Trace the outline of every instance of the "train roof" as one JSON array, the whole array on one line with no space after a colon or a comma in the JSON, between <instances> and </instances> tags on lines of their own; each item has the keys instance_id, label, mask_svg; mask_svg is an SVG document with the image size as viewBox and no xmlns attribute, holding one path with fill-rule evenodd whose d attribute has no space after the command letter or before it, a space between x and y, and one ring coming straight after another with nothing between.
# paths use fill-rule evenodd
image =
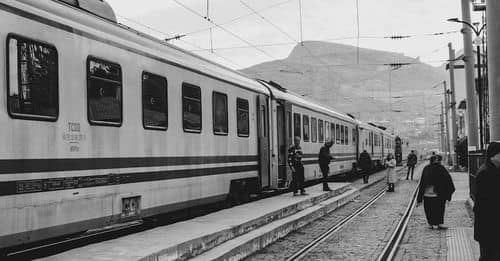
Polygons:
<instances>
[{"instance_id":1,"label":"train roof","mask_svg":"<svg viewBox=\"0 0 500 261\"><path fill-rule=\"evenodd\" d=\"M103 11L99 13L93 11L94 6L88 3L94 1L99 2L102 0L86 0L80 3L85 3L89 6L86 10L80 6L76 6L70 3L77 1L67 0L33 1L32 0L5 0L7 4L18 8L23 11L33 13L42 17L36 21L47 20L47 24L87 37L133 52L151 57L166 63L230 83L234 85L269 95L269 91L253 79L242 73L214 62L195 54L189 52L152 36L113 21L111 14L112 10Z\"/></svg>"},{"instance_id":2,"label":"train roof","mask_svg":"<svg viewBox=\"0 0 500 261\"><path fill-rule=\"evenodd\" d=\"M304 107L321 113L325 113L335 117L342 120L353 123L357 123L354 119L350 117L345 114L338 112L328 106L319 104L317 101L312 101L301 96L300 95L282 87L275 83L262 80L260 82L270 88L273 96L278 99L286 100L296 105Z\"/></svg>"}]
</instances>

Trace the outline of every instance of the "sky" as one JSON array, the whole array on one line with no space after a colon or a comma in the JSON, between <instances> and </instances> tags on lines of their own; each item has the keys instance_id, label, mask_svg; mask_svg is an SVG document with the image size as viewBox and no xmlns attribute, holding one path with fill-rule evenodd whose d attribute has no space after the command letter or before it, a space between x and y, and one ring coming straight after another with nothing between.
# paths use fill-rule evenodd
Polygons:
<instances>
[{"instance_id":1,"label":"sky","mask_svg":"<svg viewBox=\"0 0 500 261\"><path fill-rule=\"evenodd\" d=\"M357 46L358 30L356 0L144 0L140 1L124 0L107 0L117 15L119 22L162 39L178 35L187 35L178 40L169 41L177 46L234 69L240 69L267 61L286 58L294 46L301 41L324 41ZM451 42L455 50L461 50L463 45L462 35L458 32L462 25L445 21L454 17L461 18L460 0L358 0L359 14L359 47L402 53L412 57L420 57L421 61L437 66L448 58L447 43ZM412 35L413 37L397 40L383 38L395 35ZM473 12L472 21L481 22L481 14ZM437 36L429 36L428 34L444 32L448 34ZM208 6L208 22L207 15L207 2Z\"/></svg>"}]
</instances>

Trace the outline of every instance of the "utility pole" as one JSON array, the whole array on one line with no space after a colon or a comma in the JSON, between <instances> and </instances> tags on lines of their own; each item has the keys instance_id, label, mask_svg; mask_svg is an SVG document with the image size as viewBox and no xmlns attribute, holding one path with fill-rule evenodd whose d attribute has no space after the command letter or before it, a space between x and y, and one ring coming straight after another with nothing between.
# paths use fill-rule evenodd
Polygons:
<instances>
[{"instance_id":1,"label":"utility pole","mask_svg":"<svg viewBox=\"0 0 500 261\"><path fill-rule=\"evenodd\" d=\"M500 74L500 51L496 47L500 46L500 18L498 15L500 12L500 1L487 1L487 43L489 47L487 52L488 58L488 70L489 102L489 115L490 123L489 127L490 131L490 141L500 141L500 118L496 116L500 114L500 83L497 79Z\"/></svg>"},{"instance_id":2,"label":"utility pole","mask_svg":"<svg viewBox=\"0 0 500 261\"><path fill-rule=\"evenodd\" d=\"M452 145L454 152L456 147L457 141L457 131L456 106L456 102L455 98L456 98L455 88L454 69L455 51L452 47L451 43L448 44L449 50L449 57L450 63L449 61L450 83L450 89L451 101L450 106L451 110L452 132ZM458 162L456 153L455 153L453 159L452 157L453 164L456 168L457 166L457 162Z\"/></svg>"},{"instance_id":3,"label":"utility pole","mask_svg":"<svg viewBox=\"0 0 500 261\"><path fill-rule=\"evenodd\" d=\"M443 103L441 100L441 106L440 123L440 130L441 136L440 134L441 142L441 148L443 152L446 151L445 139L444 130L443 118L444 112Z\"/></svg>"},{"instance_id":4,"label":"utility pole","mask_svg":"<svg viewBox=\"0 0 500 261\"><path fill-rule=\"evenodd\" d=\"M448 114L449 102L447 89L446 85L446 81L443 81L444 97L444 113L445 133L445 137L446 141L445 143L447 155L447 159L448 165L452 165L451 158L449 129L449 125L448 118L449 120Z\"/></svg>"},{"instance_id":5,"label":"utility pole","mask_svg":"<svg viewBox=\"0 0 500 261\"><path fill-rule=\"evenodd\" d=\"M464 24L462 29L464 45L464 56L466 83L466 95L468 123L467 131L468 135L468 144L469 150L478 150L478 114L475 89L474 74L474 59L472 47L472 41L471 30L468 26ZM462 10L462 20L467 23L471 24L470 9L470 0L461 0ZM496 15L491 12L492 17ZM489 4L495 1L488 1ZM491 20L491 16L487 18ZM492 72L490 75L494 75Z\"/></svg>"}]
</instances>

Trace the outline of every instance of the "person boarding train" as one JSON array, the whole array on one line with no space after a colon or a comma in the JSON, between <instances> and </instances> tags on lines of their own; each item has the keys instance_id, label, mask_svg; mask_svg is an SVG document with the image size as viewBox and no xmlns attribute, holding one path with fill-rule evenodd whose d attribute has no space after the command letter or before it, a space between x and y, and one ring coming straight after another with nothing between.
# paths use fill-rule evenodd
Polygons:
<instances>
[{"instance_id":1,"label":"person boarding train","mask_svg":"<svg viewBox=\"0 0 500 261\"><path fill-rule=\"evenodd\" d=\"M301 139L298 135L294 139L294 144L288 150L288 164L291 169L292 173L292 181L290 187L292 191L294 196L298 195L298 189L301 195L307 195L304 188L304 168L302 162L302 157L303 153L300 144Z\"/></svg>"},{"instance_id":2,"label":"person boarding train","mask_svg":"<svg viewBox=\"0 0 500 261\"><path fill-rule=\"evenodd\" d=\"M328 185L327 180L329 172L329 165L331 160L334 159L331 155L330 150L333 144L333 140L328 140L320 150L318 157L319 166L323 176L323 191L331 191L331 190Z\"/></svg>"}]
</instances>

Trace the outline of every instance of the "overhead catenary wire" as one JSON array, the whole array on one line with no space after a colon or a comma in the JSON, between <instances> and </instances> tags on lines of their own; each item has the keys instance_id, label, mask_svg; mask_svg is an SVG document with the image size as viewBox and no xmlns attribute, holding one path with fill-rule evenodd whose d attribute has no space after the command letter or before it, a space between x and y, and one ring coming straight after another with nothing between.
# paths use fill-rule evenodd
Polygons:
<instances>
[{"instance_id":1,"label":"overhead catenary wire","mask_svg":"<svg viewBox=\"0 0 500 261\"><path fill-rule=\"evenodd\" d=\"M157 29L145 24L119 14L116 15L121 18L135 24L143 27L153 32L169 37L176 37L173 35ZM241 65L234 61L215 52L212 53L212 54L237 67L242 67ZM195 48L202 48L202 47L198 45L183 39L178 39L182 42ZM123 25L127 27L129 26L125 25Z\"/></svg>"},{"instance_id":2,"label":"overhead catenary wire","mask_svg":"<svg viewBox=\"0 0 500 261\"><path fill-rule=\"evenodd\" d=\"M177 0L171 0L174 2L185 9L205 20L210 23L216 26L216 27L229 34L243 42L250 46L251 46L256 50L264 54L270 58L277 60L275 57L264 50L256 46L252 43L220 25L212 20L208 20L204 19L204 16L193 9Z\"/></svg>"},{"instance_id":3,"label":"overhead catenary wire","mask_svg":"<svg viewBox=\"0 0 500 261\"><path fill-rule=\"evenodd\" d=\"M251 13L247 13L243 15L233 18L224 22L219 23L219 25L224 26L235 22L248 17L255 15L255 14L256 13L252 12ZM258 10L256 11L260 12L275 8L296 0L286 0L266 7ZM192 31L185 33L186 36L190 36L196 34L208 31L212 28L213 29L218 27L216 26L212 26L208 27Z\"/></svg>"},{"instance_id":4,"label":"overhead catenary wire","mask_svg":"<svg viewBox=\"0 0 500 261\"><path fill-rule=\"evenodd\" d=\"M296 41L291 41L289 42L279 42L263 44L256 44L253 46L264 47L283 46L296 44ZM345 37L327 38L319 39L315 39L315 41L333 41L350 40L354 40L358 38L357 36L343 36ZM253 48L252 46L244 45L238 46L233 46L219 47L213 49L215 50L227 50L240 49ZM377 39L384 40L390 39L395 36L359 36L359 39ZM196 49L188 50L194 52L207 51L211 50L207 48L199 48L201 49ZM411 35L407 37L407 38L431 35L433 34L422 34L420 35ZM445 47L440 47L440 48L433 50L432 53L436 52ZM459 33L459 31L452 31L451 33ZM186 33L181 35L187 35ZM442 35L443 33L437 34Z\"/></svg>"}]
</instances>

